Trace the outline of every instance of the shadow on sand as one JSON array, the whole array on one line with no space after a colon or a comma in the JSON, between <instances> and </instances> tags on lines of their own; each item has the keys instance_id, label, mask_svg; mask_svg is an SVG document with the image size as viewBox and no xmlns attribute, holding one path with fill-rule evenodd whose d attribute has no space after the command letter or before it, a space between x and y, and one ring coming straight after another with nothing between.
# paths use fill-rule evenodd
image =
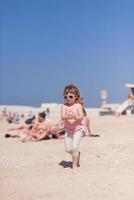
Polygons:
<instances>
[{"instance_id":1,"label":"shadow on sand","mask_svg":"<svg viewBox=\"0 0 134 200\"><path fill-rule=\"evenodd\" d=\"M65 160L62 161L58 164L64 168L72 168L72 162L70 161L63 161Z\"/></svg>"}]
</instances>

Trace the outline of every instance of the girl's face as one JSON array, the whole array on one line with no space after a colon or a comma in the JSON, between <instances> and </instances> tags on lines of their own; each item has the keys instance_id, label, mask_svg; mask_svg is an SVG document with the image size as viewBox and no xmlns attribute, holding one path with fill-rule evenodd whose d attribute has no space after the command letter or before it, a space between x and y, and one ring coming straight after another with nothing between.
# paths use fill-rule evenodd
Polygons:
<instances>
[{"instance_id":1,"label":"girl's face","mask_svg":"<svg viewBox=\"0 0 134 200\"><path fill-rule=\"evenodd\" d=\"M72 93L69 93L65 95L64 98L65 104L72 105L74 104L76 100L76 96Z\"/></svg>"}]
</instances>

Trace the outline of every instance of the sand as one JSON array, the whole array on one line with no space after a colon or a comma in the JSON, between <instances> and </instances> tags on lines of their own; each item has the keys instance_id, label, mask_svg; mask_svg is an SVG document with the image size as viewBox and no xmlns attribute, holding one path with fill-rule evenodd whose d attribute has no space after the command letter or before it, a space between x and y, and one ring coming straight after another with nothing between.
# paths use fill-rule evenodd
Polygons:
<instances>
[{"instance_id":1,"label":"sand","mask_svg":"<svg viewBox=\"0 0 134 200\"><path fill-rule=\"evenodd\" d=\"M102 117L96 116L91 117L92 127L95 133L100 135L100 137L92 138L94 137L88 137L82 138L80 149L81 149L81 167L74 173L70 167L70 163L71 159L70 155L64 152L64 144L63 140L50 140L38 142L24 143L19 142L18 139L3 138L7 128L7 124L0 124L0 199L3 200L75 200L73 199L82 200L134 200L134 154L133 156L134 148L134 116L122 116L118 118L111 116L104 116ZM66 166L64 169L63 164Z\"/></svg>"}]
</instances>

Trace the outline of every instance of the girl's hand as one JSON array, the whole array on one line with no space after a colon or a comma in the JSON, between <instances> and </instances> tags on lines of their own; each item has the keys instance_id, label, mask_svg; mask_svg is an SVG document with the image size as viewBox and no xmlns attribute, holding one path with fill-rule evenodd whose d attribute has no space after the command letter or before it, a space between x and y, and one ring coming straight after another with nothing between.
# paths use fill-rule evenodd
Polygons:
<instances>
[{"instance_id":1,"label":"girl's hand","mask_svg":"<svg viewBox=\"0 0 134 200\"><path fill-rule=\"evenodd\" d=\"M75 117L76 117L74 113L68 113L67 117L69 118L67 119L75 119Z\"/></svg>"}]
</instances>

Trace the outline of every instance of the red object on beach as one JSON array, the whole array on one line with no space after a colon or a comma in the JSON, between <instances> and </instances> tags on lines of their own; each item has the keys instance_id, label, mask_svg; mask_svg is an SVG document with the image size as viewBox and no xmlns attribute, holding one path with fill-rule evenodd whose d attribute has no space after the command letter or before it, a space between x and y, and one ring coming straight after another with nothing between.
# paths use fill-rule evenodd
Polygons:
<instances>
[{"instance_id":1,"label":"red object on beach","mask_svg":"<svg viewBox=\"0 0 134 200\"><path fill-rule=\"evenodd\" d=\"M17 128L15 129L17 130L22 130L26 128L25 126L21 126Z\"/></svg>"}]
</instances>

